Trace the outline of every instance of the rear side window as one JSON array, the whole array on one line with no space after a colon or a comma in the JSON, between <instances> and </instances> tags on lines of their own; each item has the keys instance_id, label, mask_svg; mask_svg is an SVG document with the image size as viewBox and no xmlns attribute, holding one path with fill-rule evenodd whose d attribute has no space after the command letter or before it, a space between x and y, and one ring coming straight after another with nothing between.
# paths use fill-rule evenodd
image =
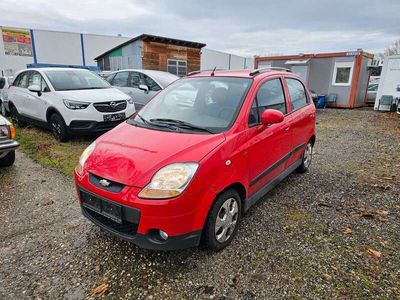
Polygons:
<instances>
[{"instance_id":1,"label":"rear side window","mask_svg":"<svg viewBox=\"0 0 400 300\"><path fill-rule=\"evenodd\" d=\"M112 85L122 87L127 87L128 83L128 78L129 73L127 72L120 72L116 74L112 81Z\"/></svg>"},{"instance_id":2,"label":"rear side window","mask_svg":"<svg viewBox=\"0 0 400 300\"><path fill-rule=\"evenodd\" d=\"M3 89L5 85L5 78L1 77L0 80L0 89Z\"/></svg>"},{"instance_id":3,"label":"rear side window","mask_svg":"<svg viewBox=\"0 0 400 300\"><path fill-rule=\"evenodd\" d=\"M274 109L280 111L284 114L288 113L287 112L285 97L282 84L280 78L269 80L262 84L257 93L256 98L253 103L249 117L249 125L254 125L260 123L261 116L264 110L269 109Z\"/></svg>"},{"instance_id":4,"label":"rear side window","mask_svg":"<svg viewBox=\"0 0 400 300\"><path fill-rule=\"evenodd\" d=\"M303 85L299 80L291 78L286 78L287 86L288 86L288 90L292 107L292 110L295 111L307 105L308 104L308 100L307 95L305 89Z\"/></svg>"}]
</instances>

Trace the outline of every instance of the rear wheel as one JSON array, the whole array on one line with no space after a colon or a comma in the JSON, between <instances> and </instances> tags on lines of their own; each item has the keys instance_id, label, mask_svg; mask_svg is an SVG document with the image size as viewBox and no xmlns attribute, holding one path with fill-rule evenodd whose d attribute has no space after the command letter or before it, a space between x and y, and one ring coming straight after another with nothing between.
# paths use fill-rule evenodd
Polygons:
<instances>
[{"instance_id":1,"label":"rear wheel","mask_svg":"<svg viewBox=\"0 0 400 300\"><path fill-rule=\"evenodd\" d=\"M25 121L23 121L15 106L12 106L10 109L10 114L12 122L19 127L25 127L27 125Z\"/></svg>"},{"instance_id":2,"label":"rear wheel","mask_svg":"<svg viewBox=\"0 0 400 300\"><path fill-rule=\"evenodd\" d=\"M307 172L311 165L312 159L313 149L313 145L312 141L309 141L304 151L302 158L302 162L300 166L297 169L298 172L303 173Z\"/></svg>"},{"instance_id":3,"label":"rear wheel","mask_svg":"<svg viewBox=\"0 0 400 300\"><path fill-rule=\"evenodd\" d=\"M69 139L68 129L63 119L58 113L55 113L51 115L49 122L50 128L55 139L61 142L67 142Z\"/></svg>"},{"instance_id":4,"label":"rear wheel","mask_svg":"<svg viewBox=\"0 0 400 300\"><path fill-rule=\"evenodd\" d=\"M13 164L15 160L15 151L10 151L8 154L1 158L0 159L0 167L7 167L13 165Z\"/></svg>"},{"instance_id":5,"label":"rear wheel","mask_svg":"<svg viewBox=\"0 0 400 300\"><path fill-rule=\"evenodd\" d=\"M236 234L241 214L241 202L239 194L234 190L228 190L218 196L212 206L206 221L203 232L203 245L210 250L217 251L221 250L227 246L232 240Z\"/></svg>"}]
</instances>

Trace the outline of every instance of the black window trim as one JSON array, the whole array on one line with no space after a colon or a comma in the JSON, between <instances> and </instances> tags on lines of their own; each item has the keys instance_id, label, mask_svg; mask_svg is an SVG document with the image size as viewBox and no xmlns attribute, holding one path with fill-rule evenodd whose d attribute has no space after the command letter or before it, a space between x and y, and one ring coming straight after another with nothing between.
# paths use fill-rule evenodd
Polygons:
<instances>
[{"instance_id":1,"label":"black window trim","mask_svg":"<svg viewBox=\"0 0 400 300\"><path fill-rule=\"evenodd\" d=\"M254 101L256 102L257 106L257 111L259 123L250 124L247 120L248 125L248 128L250 128L261 125L261 117L259 113L258 106L259 106L258 103L257 95L259 90L263 85L269 81L271 81L277 79L280 81L285 102L286 113L284 114L284 118L285 117L290 114L288 111L286 95L285 91L285 87L283 83L282 76L278 76L274 77L270 77L266 78L267 79L262 82L261 82L255 94L255 96L251 104L250 111L248 117L249 117L250 116L251 108L253 105ZM248 121L249 118L247 118Z\"/></svg>"},{"instance_id":2,"label":"black window trim","mask_svg":"<svg viewBox=\"0 0 400 300\"><path fill-rule=\"evenodd\" d=\"M285 81L289 97L290 104L291 108L291 110L289 114L296 112L300 110L309 105L310 105L311 101L310 101L306 86L304 85L302 81L295 77L288 76L284 76ZM294 110L293 109L292 104L292 100L290 96L289 88L287 83L287 79L292 79L298 81L302 85L305 92L307 104L303 106Z\"/></svg>"}]
</instances>

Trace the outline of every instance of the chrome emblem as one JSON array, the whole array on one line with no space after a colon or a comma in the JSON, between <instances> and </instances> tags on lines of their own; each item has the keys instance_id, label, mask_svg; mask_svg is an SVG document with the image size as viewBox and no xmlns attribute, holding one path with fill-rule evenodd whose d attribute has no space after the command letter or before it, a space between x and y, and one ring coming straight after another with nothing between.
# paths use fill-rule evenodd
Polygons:
<instances>
[{"instance_id":1,"label":"chrome emblem","mask_svg":"<svg viewBox=\"0 0 400 300\"><path fill-rule=\"evenodd\" d=\"M107 180L105 179L101 179L99 182L101 186L106 187L110 186L111 183Z\"/></svg>"},{"instance_id":2,"label":"chrome emblem","mask_svg":"<svg viewBox=\"0 0 400 300\"><path fill-rule=\"evenodd\" d=\"M111 102L110 103L110 107L114 109L119 105L114 101L113 101Z\"/></svg>"}]
</instances>

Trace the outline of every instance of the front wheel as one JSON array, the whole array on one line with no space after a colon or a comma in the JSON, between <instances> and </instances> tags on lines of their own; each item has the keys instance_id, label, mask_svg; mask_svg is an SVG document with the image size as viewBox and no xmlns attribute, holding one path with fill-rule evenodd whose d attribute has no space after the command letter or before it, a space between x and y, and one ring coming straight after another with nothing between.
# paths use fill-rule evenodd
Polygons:
<instances>
[{"instance_id":1,"label":"front wheel","mask_svg":"<svg viewBox=\"0 0 400 300\"><path fill-rule=\"evenodd\" d=\"M313 152L313 145L312 141L309 141L305 149L302 157L302 161L301 165L297 168L297 170L299 173L303 173L307 172L311 165Z\"/></svg>"},{"instance_id":2,"label":"front wheel","mask_svg":"<svg viewBox=\"0 0 400 300\"><path fill-rule=\"evenodd\" d=\"M13 164L15 161L15 151L10 151L8 154L1 158L0 159L0 167L7 167L13 165Z\"/></svg>"},{"instance_id":3,"label":"front wheel","mask_svg":"<svg viewBox=\"0 0 400 300\"><path fill-rule=\"evenodd\" d=\"M236 234L241 215L241 203L239 194L234 190L228 190L218 196L212 206L206 221L203 232L203 245L210 250L217 251L221 250L227 246L232 240Z\"/></svg>"},{"instance_id":4,"label":"front wheel","mask_svg":"<svg viewBox=\"0 0 400 300\"><path fill-rule=\"evenodd\" d=\"M55 139L60 142L67 142L69 139L68 129L63 119L59 114L55 113L50 117L49 123L50 127L50 128Z\"/></svg>"},{"instance_id":5,"label":"front wheel","mask_svg":"<svg viewBox=\"0 0 400 300\"><path fill-rule=\"evenodd\" d=\"M19 127L25 127L27 125L25 121L23 121L16 107L12 106L10 109L10 114L12 122Z\"/></svg>"}]
</instances>

